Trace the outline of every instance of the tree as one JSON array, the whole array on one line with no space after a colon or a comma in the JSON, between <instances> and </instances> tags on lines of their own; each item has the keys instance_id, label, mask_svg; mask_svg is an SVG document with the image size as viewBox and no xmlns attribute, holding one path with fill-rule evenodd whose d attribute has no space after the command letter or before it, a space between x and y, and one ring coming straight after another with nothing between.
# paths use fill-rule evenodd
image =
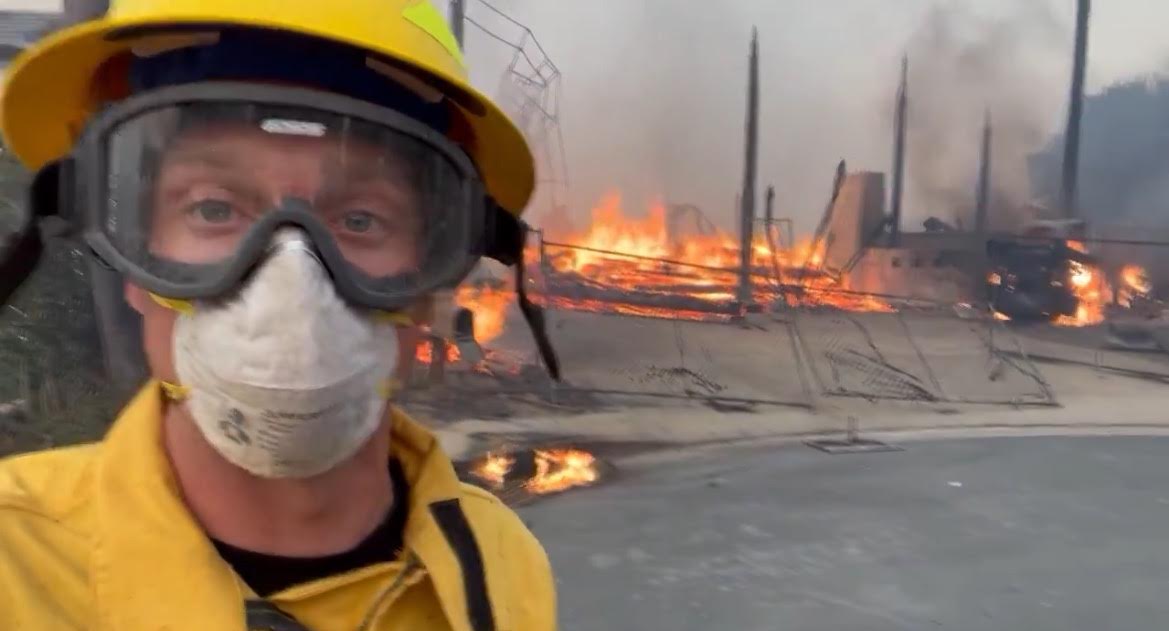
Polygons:
<instances>
[{"instance_id":1,"label":"tree","mask_svg":"<svg viewBox=\"0 0 1169 631\"><path fill-rule=\"evenodd\" d=\"M1115 85L1086 100L1083 120L1079 183L1079 210L1085 218L1101 223L1131 223L1169 228L1169 80L1154 81L1134 81ZM1061 135L1053 138L1044 150L1032 157L1031 172L1034 192L1051 206L1059 199L1061 164L1064 140Z\"/></svg>"}]
</instances>

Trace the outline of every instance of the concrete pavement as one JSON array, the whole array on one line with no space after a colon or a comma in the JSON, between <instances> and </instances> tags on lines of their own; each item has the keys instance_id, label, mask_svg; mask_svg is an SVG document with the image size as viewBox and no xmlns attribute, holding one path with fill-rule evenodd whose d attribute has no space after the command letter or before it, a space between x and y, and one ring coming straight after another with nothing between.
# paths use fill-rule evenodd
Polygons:
<instances>
[{"instance_id":1,"label":"concrete pavement","mask_svg":"<svg viewBox=\"0 0 1169 631\"><path fill-rule=\"evenodd\" d=\"M1169 357L1159 353L1132 353L1100 348L1099 331L1042 328L1037 330L964 320L934 313L848 314L803 312L781 321L765 318L743 326L678 322L576 313L557 313L554 330L569 384L558 391L544 382L483 380L478 388L449 395L473 403L463 415L433 423L451 453L464 457L510 444L553 442L697 444L708 442L840 434L855 426L863 433L972 428L1081 428L1145 429L1169 426L1165 379L1169 379ZM475 412L497 389L516 388L529 394L518 397L544 405L520 407L506 400L487 417ZM526 339L513 329L500 343L522 356ZM585 404L573 400L589 393Z\"/></svg>"},{"instance_id":2,"label":"concrete pavement","mask_svg":"<svg viewBox=\"0 0 1169 631\"><path fill-rule=\"evenodd\" d=\"M1163 627L1169 608L1169 438L993 438L917 443L903 452L833 456L802 447L743 447L659 452L648 459L623 461L619 482L546 499L520 511L548 549L559 581L562 628L568 631L624 629L868 631L953 628L967 630L1144 630Z\"/></svg>"}]
</instances>

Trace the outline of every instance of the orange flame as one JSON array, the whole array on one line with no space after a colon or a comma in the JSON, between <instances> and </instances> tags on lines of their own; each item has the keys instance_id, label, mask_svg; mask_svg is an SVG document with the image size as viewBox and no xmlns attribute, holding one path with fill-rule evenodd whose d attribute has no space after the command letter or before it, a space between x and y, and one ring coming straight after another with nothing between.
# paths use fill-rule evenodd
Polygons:
<instances>
[{"instance_id":1,"label":"orange flame","mask_svg":"<svg viewBox=\"0 0 1169 631\"><path fill-rule=\"evenodd\" d=\"M536 474L524 484L525 489L532 493L541 494L557 492L580 486L586 486L596 482L599 477L595 456L586 451L570 448L566 449L538 450L535 453Z\"/></svg>"},{"instance_id":2,"label":"orange flame","mask_svg":"<svg viewBox=\"0 0 1169 631\"><path fill-rule=\"evenodd\" d=\"M1098 324L1104 320L1104 306L1111 299L1112 291L1102 271L1097 267L1076 261L1070 261L1068 282L1078 302L1076 314L1072 316L1059 316L1054 323L1059 326L1080 327ZM1088 253L1086 246L1081 241L1069 240L1065 243L1071 249L1081 253Z\"/></svg>"},{"instance_id":3,"label":"orange flame","mask_svg":"<svg viewBox=\"0 0 1169 631\"><path fill-rule=\"evenodd\" d=\"M478 465L472 469L471 473L492 485L493 488L501 488L504 484L506 476L513 469L516 459L511 455L500 453L488 453Z\"/></svg>"},{"instance_id":4,"label":"orange flame","mask_svg":"<svg viewBox=\"0 0 1169 631\"><path fill-rule=\"evenodd\" d=\"M587 451L571 448L533 450L533 455L536 472L531 478L523 482L523 488L530 493L539 495L564 491L575 487L592 485L600 478L595 456ZM504 488L507 477L515 467L516 458L510 454L493 452L488 454L471 470L471 474L486 482L496 489Z\"/></svg>"},{"instance_id":5,"label":"orange flame","mask_svg":"<svg viewBox=\"0 0 1169 631\"><path fill-rule=\"evenodd\" d=\"M620 194L611 193L593 210L591 223L585 231L573 234L547 235L549 243L543 250L544 261L555 273L578 277L593 287L652 296L677 296L729 307L736 300L739 282L740 248L736 238L698 223L699 230L683 232L685 215L676 215L661 202L652 202L643 218L632 218L625 215ZM852 311L894 311L890 305L872 296L840 292L849 289L844 283L819 269L824 259L827 242L807 240L792 247L774 248L762 233L751 243L749 266L753 297L760 305L782 300L804 306L829 306ZM704 312L701 307L672 309L632 304L615 305L610 301L556 298L552 301L558 306L583 310L706 320L724 318ZM560 248L560 241L574 247Z\"/></svg>"},{"instance_id":6,"label":"orange flame","mask_svg":"<svg viewBox=\"0 0 1169 631\"><path fill-rule=\"evenodd\" d=\"M1123 282L1126 287L1142 295L1146 295L1152 292L1152 285L1147 272L1143 267L1133 264L1123 266L1120 273Z\"/></svg>"},{"instance_id":7,"label":"orange flame","mask_svg":"<svg viewBox=\"0 0 1169 631\"><path fill-rule=\"evenodd\" d=\"M500 337L505 327L507 307L515 300L514 290L493 287L489 285L478 286L462 285L456 292L456 305L469 309L474 313L474 337L481 345Z\"/></svg>"},{"instance_id":8,"label":"orange flame","mask_svg":"<svg viewBox=\"0 0 1169 631\"><path fill-rule=\"evenodd\" d=\"M417 344L415 355L415 359L419 362L425 364L430 364L433 358L431 341L424 339ZM445 341L446 361L449 364L454 363L460 360L461 356L459 349L452 342Z\"/></svg>"}]
</instances>

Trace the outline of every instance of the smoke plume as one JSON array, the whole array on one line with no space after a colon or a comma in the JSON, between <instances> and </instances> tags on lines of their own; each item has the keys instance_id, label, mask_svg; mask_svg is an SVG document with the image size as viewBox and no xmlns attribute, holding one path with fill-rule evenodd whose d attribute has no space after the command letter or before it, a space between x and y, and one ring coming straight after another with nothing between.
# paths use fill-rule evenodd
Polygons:
<instances>
[{"instance_id":1,"label":"smoke plume","mask_svg":"<svg viewBox=\"0 0 1169 631\"><path fill-rule=\"evenodd\" d=\"M972 225L980 136L984 114L990 112L993 130L991 227L1009 229L1030 196L1026 158L1045 144L1062 113L1068 76L1055 70L1066 64L1070 49L1070 24L1051 12L1049 3L1032 0L1018 3L1011 14L991 18L975 13L970 6L952 3L934 5L926 14L919 29L911 35L907 48L910 61L910 92L907 216L919 219L933 215Z\"/></svg>"},{"instance_id":2,"label":"smoke plume","mask_svg":"<svg viewBox=\"0 0 1169 631\"><path fill-rule=\"evenodd\" d=\"M1006 13L979 13L985 2L936 2L932 0L835 0L830 3L733 0L715 3L696 0L593 0L586 2L495 0L492 4L528 25L564 75L561 127L569 171L568 209L578 224L608 192L621 191L627 211L635 214L655 199L696 205L724 229L734 231L735 202L742 180L748 49L752 26L759 28L761 61L759 195L770 183L776 187L776 216L794 218L798 233L813 230L829 194L835 165L843 157L852 170L889 172L892 155L892 113L901 55L910 54L911 128L905 209L907 228L933 214L953 220L973 207L981 122L987 106L995 117L995 185L998 199L1026 200L1025 158L1058 124L1066 91L1071 17L1053 18L1050 0L1010 0ZM476 83L490 90L514 51L472 27L468 31L467 50ZM490 17L477 0L469 0L469 15L485 23ZM533 217L547 214L541 207L532 208Z\"/></svg>"}]
</instances>

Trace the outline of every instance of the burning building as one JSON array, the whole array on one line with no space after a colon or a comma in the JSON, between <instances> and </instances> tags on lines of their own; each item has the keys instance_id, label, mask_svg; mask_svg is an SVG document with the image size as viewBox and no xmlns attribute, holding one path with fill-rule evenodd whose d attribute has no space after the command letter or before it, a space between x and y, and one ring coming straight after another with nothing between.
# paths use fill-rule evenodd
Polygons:
<instances>
[{"instance_id":1,"label":"burning building","mask_svg":"<svg viewBox=\"0 0 1169 631\"><path fill-rule=\"evenodd\" d=\"M1144 269L1086 239L1087 229L1070 231L1032 220L1022 235L997 234L989 222L993 131L989 111L984 122L973 219L967 227L931 217L917 231L903 229L903 199L910 105L907 59L903 62L896 100L891 173L847 172L842 161L828 202L814 235L802 240L778 230L785 220L773 217L770 191L762 218L756 210L760 56L756 37L752 39L749 58L744 175L738 198L737 232L724 232L695 206L655 201L641 218L626 213L618 192L605 197L593 210L589 225L577 229L567 215L547 217L526 255L530 292L548 308L697 321L724 322L738 320L751 311L825 307L851 311L892 311L907 303L927 303L944 308L959 304L985 305L1002 319L1038 319L1064 325L1086 325L1102 321L1108 304L1126 308L1147 298L1152 288ZM505 284L484 286L460 289L458 306L475 311L474 338L482 342L498 334L513 293ZM1081 2L1073 83L1082 83L1087 2ZM459 360L459 346L448 342L444 359ZM1073 107L1068 130L1079 124ZM1073 89L1073 99L1082 98L1082 87ZM1074 192L1074 181L1063 187ZM1064 171L1075 175L1074 164Z\"/></svg>"}]
</instances>

